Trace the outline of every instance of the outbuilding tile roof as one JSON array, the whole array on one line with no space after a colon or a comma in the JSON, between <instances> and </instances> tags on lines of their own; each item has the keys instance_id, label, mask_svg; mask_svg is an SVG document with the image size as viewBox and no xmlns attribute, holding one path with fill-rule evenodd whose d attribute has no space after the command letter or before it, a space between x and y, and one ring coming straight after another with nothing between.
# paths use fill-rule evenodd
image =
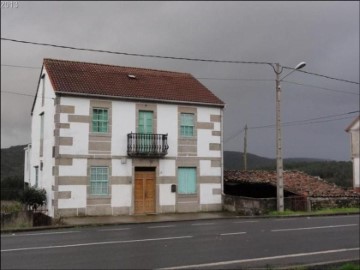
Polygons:
<instances>
[{"instance_id":1,"label":"outbuilding tile roof","mask_svg":"<svg viewBox=\"0 0 360 270\"><path fill-rule=\"evenodd\" d=\"M138 68L99 64L51 59L44 59L44 65L49 75L53 87L56 93L62 93L87 95L101 95L113 97L131 98L149 100L159 100L177 102L203 103L223 107L225 103L216 96L190 74L184 73Z\"/></svg>"},{"instance_id":2,"label":"outbuilding tile roof","mask_svg":"<svg viewBox=\"0 0 360 270\"><path fill-rule=\"evenodd\" d=\"M346 190L334 184L331 184L318 177L311 176L303 172L297 171L284 171L283 175L284 181L284 189L298 195L312 197L359 197L360 195L352 190ZM275 171L249 171L229 170L224 172L224 182L255 183L266 183L275 186L277 185L277 176Z\"/></svg>"}]
</instances>

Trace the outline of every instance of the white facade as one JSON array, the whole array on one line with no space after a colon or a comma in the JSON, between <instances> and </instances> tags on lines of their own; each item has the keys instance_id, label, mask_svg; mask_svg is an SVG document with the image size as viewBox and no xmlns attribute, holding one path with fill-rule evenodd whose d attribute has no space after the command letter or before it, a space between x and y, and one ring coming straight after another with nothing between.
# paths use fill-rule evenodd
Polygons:
<instances>
[{"instance_id":1,"label":"white facade","mask_svg":"<svg viewBox=\"0 0 360 270\"><path fill-rule=\"evenodd\" d=\"M55 94L48 77L46 70L43 70L39 83L37 94L34 103L31 118L31 144L25 152L25 156L28 156L29 160L25 166L28 166L25 182L31 186L35 186L46 189L47 197L48 215L53 216L54 214L52 200L54 199L54 195L52 191L52 187L54 184L54 177L52 174L52 169L55 164L55 160L52 155L52 148L54 144L54 136L53 132L55 127L54 119L55 111L55 104L54 106Z\"/></svg>"},{"instance_id":2,"label":"white facade","mask_svg":"<svg viewBox=\"0 0 360 270\"><path fill-rule=\"evenodd\" d=\"M353 163L353 185L354 189L360 191L360 161L359 163L360 155L359 153L360 149L360 117L357 117L350 125L346 130L346 131L350 133L350 147L351 155Z\"/></svg>"},{"instance_id":3,"label":"white facade","mask_svg":"<svg viewBox=\"0 0 360 270\"><path fill-rule=\"evenodd\" d=\"M31 144L25 152L25 180L30 185L45 188L47 192L47 204L48 214L52 217L86 215L106 215L135 214L137 210L136 175L149 168L153 171L155 176L154 193L154 213L201 211L216 211L222 209L222 174L223 170L222 143L222 126L223 108L191 104L159 103L143 101L133 101L96 97L85 97L66 95L56 95L44 67L44 78L40 79L39 86L32 113L32 125ZM168 153L161 157L132 157L128 155L127 142L128 133L137 133L139 111L154 112L154 134L167 134ZM93 166L100 166L108 169L108 192L106 196L89 196L91 172ZM178 169L184 167L196 168L196 193L189 195L178 194ZM104 135L94 134L91 130L93 108L106 108L109 112L109 132ZM180 134L179 114L189 111L193 113L195 124L195 136L191 138L182 138Z\"/></svg>"}]
</instances>

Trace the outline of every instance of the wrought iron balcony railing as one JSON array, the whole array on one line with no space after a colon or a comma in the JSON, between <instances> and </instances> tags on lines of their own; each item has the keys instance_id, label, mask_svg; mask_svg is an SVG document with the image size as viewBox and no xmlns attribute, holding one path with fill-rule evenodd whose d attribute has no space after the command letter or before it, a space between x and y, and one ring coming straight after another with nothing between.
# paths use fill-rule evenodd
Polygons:
<instances>
[{"instance_id":1,"label":"wrought iron balcony railing","mask_svg":"<svg viewBox=\"0 0 360 270\"><path fill-rule=\"evenodd\" d=\"M161 157L166 155L169 147L167 141L167 134L151 134L135 133L131 133L127 135L127 150L128 156L147 157Z\"/></svg>"}]
</instances>

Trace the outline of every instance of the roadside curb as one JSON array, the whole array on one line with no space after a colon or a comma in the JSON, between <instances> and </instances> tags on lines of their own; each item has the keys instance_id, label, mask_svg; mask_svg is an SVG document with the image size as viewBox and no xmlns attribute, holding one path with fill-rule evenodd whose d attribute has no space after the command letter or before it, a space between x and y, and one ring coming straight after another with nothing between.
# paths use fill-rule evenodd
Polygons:
<instances>
[{"instance_id":1,"label":"roadside curb","mask_svg":"<svg viewBox=\"0 0 360 270\"><path fill-rule=\"evenodd\" d=\"M268 215L262 216L243 216L233 215L213 217L205 217L203 218L199 217L189 218L185 218L162 220L152 220L132 221L128 221L122 222L118 221L110 222L99 222L79 224L69 224L48 226L44 226L25 228L17 228L1 229L1 234L7 234L11 233L32 231L53 230L73 228L101 226L107 226L139 224L156 223L179 222L193 221L200 220L207 220L230 219L258 219L281 218L290 218L309 217L307 218L315 217L330 216L353 215L359 215L360 213L335 213L331 214L312 214L302 215L300 214L296 215L272 216Z\"/></svg>"}]
</instances>

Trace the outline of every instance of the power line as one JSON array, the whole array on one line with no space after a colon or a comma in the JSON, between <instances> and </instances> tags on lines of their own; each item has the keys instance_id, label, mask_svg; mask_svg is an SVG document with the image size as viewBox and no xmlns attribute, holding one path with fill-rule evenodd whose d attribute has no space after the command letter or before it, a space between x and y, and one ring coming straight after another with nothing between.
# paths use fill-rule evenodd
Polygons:
<instances>
[{"instance_id":1,"label":"power line","mask_svg":"<svg viewBox=\"0 0 360 270\"><path fill-rule=\"evenodd\" d=\"M115 54L119 55L134 56L142 57L155 58L169 59L178 60L195 61L206 62L225 63L240 64L266 64L270 65L273 63L268 62L246 61L219 60L209 59L192 58L182 57L165 56L145 54L130 53L114 51L95 49L84 48L69 46L44 43L27 41L14 39L5 38L1 37L1 40L20 43L27 44L43 46L47 46L51 47L69 49L83 51L97 52L104 53Z\"/></svg>"},{"instance_id":2,"label":"power line","mask_svg":"<svg viewBox=\"0 0 360 270\"><path fill-rule=\"evenodd\" d=\"M34 95L28 94L17 92L13 92L9 91L1 90L1 93L3 93L16 95L25 96L32 97L32 98L36 96ZM55 98L43 97L46 99L53 99Z\"/></svg>"},{"instance_id":3,"label":"power line","mask_svg":"<svg viewBox=\"0 0 360 270\"><path fill-rule=\"evenodd\" d=\"M22 40L12 39L1 37L1 40L13 42L33 45L54 47L57 48L70 49L74 50L96 52L114 54L121 55L142 57L155 58L165 59L180 60L192 61L207 62L220 63L243 64L264 64L269 65L273 67L274 63L269 62L249 61L240 61L224 60L206 59L194 58L182 57L166 56L146 54L130 53L114 51L95 49L83 48L70 46L53 44L28 41ZM325 75L299 70L298 71L313 75L322 77L334 80L356 84L359 84L359 82L355 82L343 79L336 78ZM293 70L295 68L285 67L282 68Z\"/></svg>"},{"instance_id":4,"label":"power line","mask_svg":"<svg viewBox=\"0 0 360 270\"><path fill-rule=\"evenodd\" d=\"M290 81L283 81L283 82L297 85L313 88L318 88L320 89L329 91L342 93L356 95L360 95L360 93L357 93L348 91L337 90L323 87L317 86L306 84L299 83ZM359 91L360 92L360 88Z\"/></svg>"},{"instance_id":5,"label":"power line","mask_svg":"<svg viewBox=\"0 0 360 270\"><path fill-rule=\"evenodd\" d=\"M35 67L27 66L15 65L1 64L1 66L10 67L16 68L20 68L35 69L41 69L41 67Z\"/></svg>"},{"instance_id":6,"label":"power line","mask_svg":"<svg viewBox=\"0 0 360 270\"><path fill-rule=\"evenodd\" d=\"M255 79L239 78L209 78L195 77L196 79L203 80L220 80L237 81L270 81L274 82L276 80L272 79Z\"/></svg>"},{"instance_id":7,"label":"power line","mask_svg":"<svg viewBox=\"0 0 360 270\"><path fill-rule=\"evenodd\" d=\"M283 126L285 127L289 126L302 125L307 125L311 124L322 123L336 121L340 120L354 118L351 116L347 116L349 117L345 117L334 119L324 120L318 121L308 122L293 124L287 124Z\"/></svg>"},{"instance_id":8,"label":"power line","mask_svg":"<svg viewBox=\"0 0 360 270\"><path fill-rule=\"evenodd\" d=\"M316 88L329 91L335 92L348 94L355 95L360 95L360 92L359 94L354 92L346 91L339 90L322 87L314 85L306 84L299 83L290 81L283 81L283 82L291 84L299 85L312 88ZM255 79L237 78L209 78L195 77L196 79L203 80L216 80L235 81L269 81L273 82L276 80L272 79Z\"/></svg>"},{"instance_id":9,"label":"power line","mask_svg":"<svg viewBox=\"0 0 360 270\"><path fill-rule=\"evenodd\" d=\"M359 84L359 82L350 81L350 80L341 79L333 77L332 77L325 75L314 73L302 70L297 70L297 71L308 74L317 76L322 77L329 79L345 82L356 84ZM294 68L286 67L285 66L282 68L294 70Z\"/></svg>"},{"instance_id":10,"label":"power line","mask_svg":"<svg viewBox=\"0 0 360 270\"><path fill-rule=\"evenodd\" d=\"M35 95L26 94L17 92L13 92L2 90L1 89L1 93L5 93L9 94L18 95L25 96L34 97Z\"/></svg>"},{"instance_id":11,"label":"power line","mask_svg":"<svg viewBox=\"0 0 360 270\"><path fill-rule=\"evenodd\" d=\"M335 121L352 118L352 116L348 117L333 119L321 120L319 119L323 119L336 117L357 113L359 113L359 109L358 111L347 112L347 113L331 115L314 118L309 119L301 120L290 121L282 123L283 127L299 125L305 125L319 123L334 121ZM224 140L224 144L225 143L236 137L240 135L244 132L244 129L242 128L226 139ZM273 124L268 125L258 126L252 127L248 127L248 129L256 129L269 128L273 128L277 125ZM315 120L319 120L321 121L313 121Z\"/></svg>"},{"instance_id":12,"label":"power line","mask_svg":"<svg viewBox=\"0 0 360 270\"><path fill-rule=\"evenodd\" d=\"M274 79L267 79L239 78L221 78L201 77L195 77L196 79L201 80L209 80L230 81L269 81L274 82ZM299 83L290 81L283 81L283 82L291 84L299 85L312 88L316 88L328 91L329 91L348 94L355 95L360 95L354 92L346 91L345 91L327 88L314 85L306 84ZM18 65L1 64L1 66L16 68L37 69L41 69L41 67L28 66Z\"/></svg>"},{"instance_id":13,"label":"power line","mask_svg":"<svg viewBox=\"0 0 360 270\"><path fill-rule=\"evenodd\" d=\"M341 114L331 115L314 118L302 120L298 120L285 122L282 123L283 126L288 126L293 125L299 123L304 123L308 122L312 123L314 122L310 122L312 121L322 119L337 117L352 114L360 112L358 111L351 111L353 112L349 112ZM250 127L247 129L253 129L264 128L273 127L276 125L274 124L270 125L267 125L254 127ZM329 120L324 120L324 122L328 121ZM336 118L335 120L337 120ZM330 121L332 121L331 119Z\"/></svg>"},{"instance_id":14,"label":"power line","mask_svg":"<svg viewBox=\"0 0 360 270\"><path fill-rule=\"evenodd\" d=\"M245 130L243 127L242 129L241 129L237 131L232 135L226 139L225 138L224 143L226 143L236 137L242 134Z\"/></svg>"}]
</instances>

